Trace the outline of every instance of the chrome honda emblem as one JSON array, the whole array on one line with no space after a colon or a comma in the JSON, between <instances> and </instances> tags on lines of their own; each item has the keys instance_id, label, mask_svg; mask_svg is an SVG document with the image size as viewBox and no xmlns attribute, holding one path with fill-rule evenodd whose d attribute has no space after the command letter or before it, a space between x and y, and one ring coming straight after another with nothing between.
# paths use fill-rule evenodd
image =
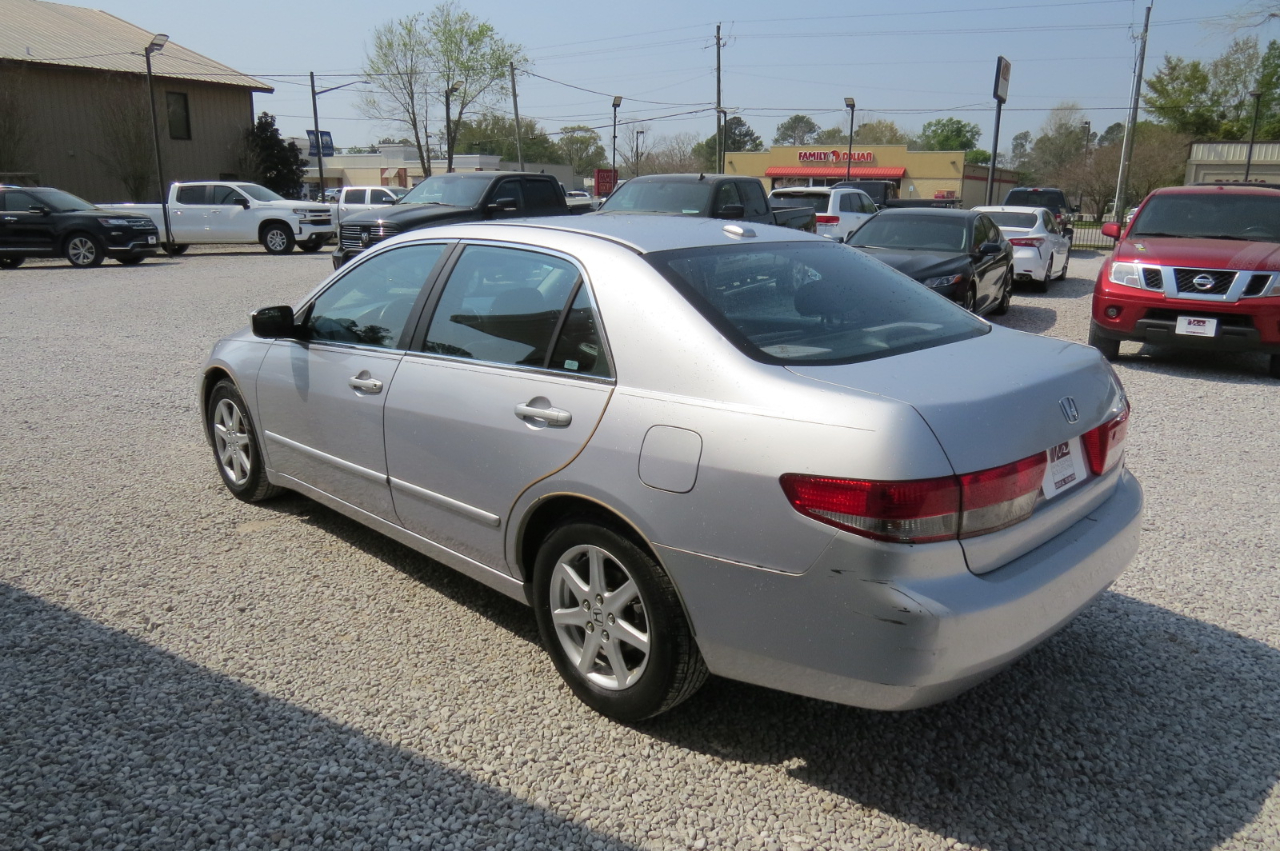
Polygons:
<instances>
[{"instance_id":1,"label":"chrome honda emblem","mask_svg":"<svg viewBox=\"0 0 1280 851\"><path fill-rule=\"evenodd\" d=\"M1068 396L1061 399L1059 405L1068 423L1074 424L1079 420L1079 414L1076 404L1073 398Z\"/></svg>"},{"instance_id":2,"label":"chrome honda emblem","mask_svg":"<svg viewBox=\"0 0 1280 851\"><path fill-rule=\"evenodd\" d=\"M1212 289L1215 284L1214 278L1207 274L1199 274L1191 281L1198 290L1205 291Z\"/></svg>"}]
</instances>

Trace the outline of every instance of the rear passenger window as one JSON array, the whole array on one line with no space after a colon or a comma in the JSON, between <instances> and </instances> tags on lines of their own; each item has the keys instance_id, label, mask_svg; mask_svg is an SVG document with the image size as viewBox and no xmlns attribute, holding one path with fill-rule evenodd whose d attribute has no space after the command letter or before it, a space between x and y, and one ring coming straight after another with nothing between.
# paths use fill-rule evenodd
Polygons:
<instances>
[{"instance_id":1,"label":"rear passenger window","mask_svg":"<svg viewBox=\"0 0 1280 851\"><path fill-rule=\"evenodd\" d=\"M526 204L530 212L552 210L560 208L560 199L550 181L542 180L527 180L524 186Z\"/></svg>"},{"instance_id":2,"label":"rear passenger window","mask_svg":"<svg viewBox=\"0 0 1280 851\"><path fill-rule=\"evenodd\" d=\"M207 192L208 186L200 185L202 186L195 186L179 187L176 199L178 204L197 205L206 204Z\"/></svg>"},{"instance_id":3,"label":"rear passenger window","mask_svg":"<svg viewBox=\"0 0 1280 851\"><path fill-rule=\"evenodd\" d=\"M857 196L852 193L841 194L839 208L840 212L861 212L857 204L858 200Z\"/></svg>"},{"instance_id":4,"label":"rear passenger window","mask_svg":"<svg viewBox=\"0 0 1280 851\"><path fill-rule=\"evenodd\" d=\"M580 278L577 266L562 258L531 251L501 247L471 245L465 249L443 289L427 333L424 350L430 353L518 366L545 367L560 318ZM568 342L556 368L585 372L588 352L576 356Z\"/></svg>"},{"instance_id":5,"label":"rear passenger window","mask_svg":"<svg viewBox=\"0 0 1280 851\"><path fill-rule=\"evenodd\" d=\"M765 216L769 213L768 201L761 184L753 181L741 185L740 193L745 207L745 216L755 218Z\"/></svg>"},{"instance_id":6,"label":"rear passenger window","mask_svg":"<svg viewBox=\"0 0 1280 851\"><path fill-rule=\"evenodd\" d=\"M565 318L549 363L549 368L608 378L611 374L599 330L597 316L587 287L582 284Z\"/></svg>"}]
</instances>

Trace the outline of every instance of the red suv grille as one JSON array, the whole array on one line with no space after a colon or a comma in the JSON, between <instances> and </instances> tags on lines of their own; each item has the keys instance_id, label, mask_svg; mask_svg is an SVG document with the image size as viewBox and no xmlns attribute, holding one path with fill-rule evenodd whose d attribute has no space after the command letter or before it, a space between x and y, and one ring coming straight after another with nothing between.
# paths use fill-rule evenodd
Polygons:
<instances>
[{"instance_id":1,"label":"red suv grille","mask_svg":"<svg viewBox=\"0 0 1280 851\"><path fill-rule=\"evenodd\" d=\"M1221 295L1228 291L1235 278L1236 272L1230 271L1178 268L1174 270L1177 288L1179 292ZM1207 278L1212 283L1205 283ZM1197 283L1196 279L1200 279L1201 283Z\"/></svg>"}]
</instances>

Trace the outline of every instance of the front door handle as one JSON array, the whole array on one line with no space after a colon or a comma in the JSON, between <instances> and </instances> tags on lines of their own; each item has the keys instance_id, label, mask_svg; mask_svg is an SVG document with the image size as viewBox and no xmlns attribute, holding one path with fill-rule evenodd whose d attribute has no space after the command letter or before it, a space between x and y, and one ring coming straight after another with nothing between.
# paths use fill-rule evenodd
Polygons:
<instances>
[{"instance_id":1,"label":"front door handle","mask_svg":"<svg viewBox=\"0 0 1280 851\"><path fill-rule=\"evenodd\" d=\"M542 408L526 404L520 404L514 407L516 416L522 419L539 419L545 421L548 425L562 427L570 425L572 418L571 412L552 407Z\"/></svg>"},{"instance_id":2,"label":"front door handle","mask_svg":"<svg viewBox=\"0 0 1280 851\"><path fill-rule=\"evenodd\" d=\"M360 374L349 379L349 385L354 389L373 394L380 393L383 387L383 382L379 380L371 378L368 371L362 371Z\"/></svg>"}]
</instances>

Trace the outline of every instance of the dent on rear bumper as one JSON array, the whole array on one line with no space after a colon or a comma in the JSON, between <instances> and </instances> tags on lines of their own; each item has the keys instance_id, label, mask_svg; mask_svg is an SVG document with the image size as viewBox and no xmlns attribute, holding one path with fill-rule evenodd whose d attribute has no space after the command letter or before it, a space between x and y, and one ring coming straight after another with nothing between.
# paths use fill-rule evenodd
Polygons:
<instances>
[{"instance_id":1,"label":"dent on rear bumper","mask_svg":"<svg viewBox=\"0 0 1280 851\"><path fill-rule=\"evenodd\" d=\"M1139 483L1125 471L1110 499L1063 533L999 569L978 577L967 570L958 546L902 547L904 577L890 558L868 560L862 540L841 534L813 567L800 576L773 573L661 546L658 553L679 588L707 665L715 674L799 694L872 709L897 710L921 707L947 699L993 675L1057 631L1115 581L1137 551L1143 497ZM931 563L922 571L917 555Z\"/></svg>"}]
</instances>

